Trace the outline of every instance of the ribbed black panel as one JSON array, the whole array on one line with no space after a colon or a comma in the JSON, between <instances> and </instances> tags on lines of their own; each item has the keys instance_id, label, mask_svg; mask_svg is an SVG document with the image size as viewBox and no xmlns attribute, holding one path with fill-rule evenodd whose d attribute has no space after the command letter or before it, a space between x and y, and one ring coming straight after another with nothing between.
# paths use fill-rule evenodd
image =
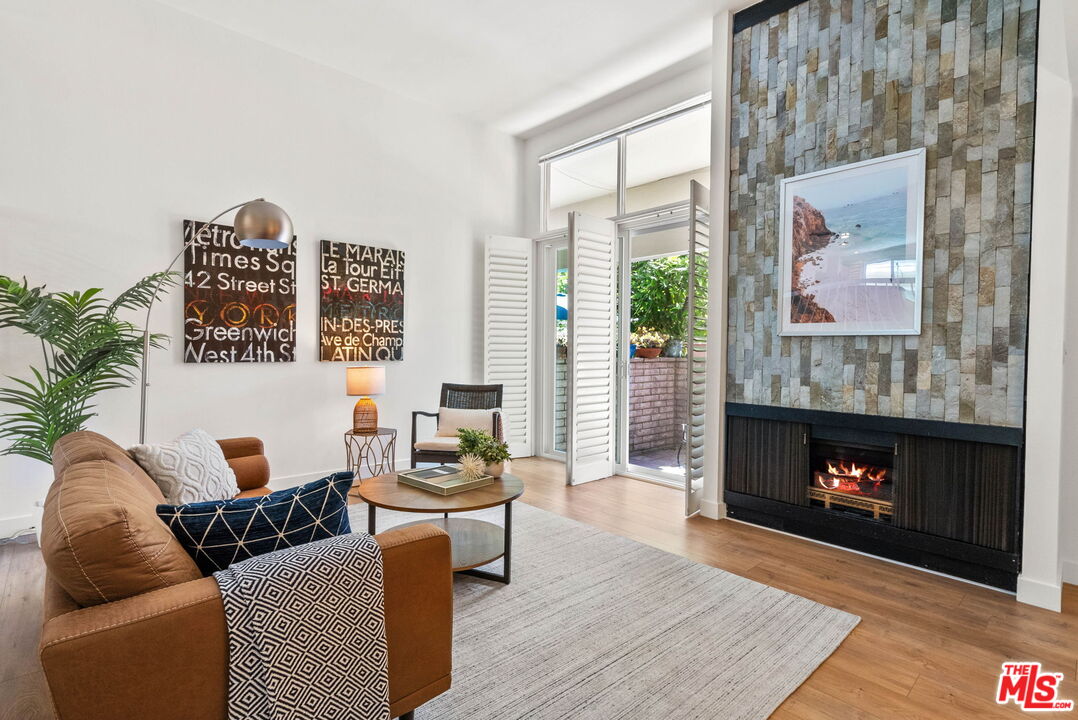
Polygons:
<instances>
[{"instance_id":1,"label":"ribbed black panel","mask_svg":"<svg viewBox=\"0 0 1078 720\"><path fill-rule=\"evenodd\" d=\"M940 536L1008 552L1016 552L1016 518L1019 450L1013 447L936 438L900 436L894 476L894 526Z\"/></svg>"},{"instance_id":2,"label":"ribbed black panel","mask_svg":"<svg viewBox=\"0 0 1078 720\"><path fill-rule=\"evenodd\" d=\"M726 489L797 505L807 505L810 457L807 441L809 427L803 424L730 416L728 420L728 432Z\"/></svg>"}]
</instances>

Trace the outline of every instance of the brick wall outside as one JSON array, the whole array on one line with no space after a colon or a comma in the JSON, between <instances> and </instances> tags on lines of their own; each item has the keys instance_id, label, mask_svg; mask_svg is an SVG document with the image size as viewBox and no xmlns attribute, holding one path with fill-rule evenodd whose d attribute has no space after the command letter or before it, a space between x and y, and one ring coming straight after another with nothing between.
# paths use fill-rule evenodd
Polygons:
<instances>
[{"instance_id":1,"label":"brick wall outside","mask_svg":"<svg viewBox=\"0 0 1078 720\"><path fill-rule=\"evenodd\" d=\"M555 377L555 398L554 402L555 414L554 420L555 450L566 451L566 424L567 402L567 356L565 346L560 346L556 348Z\"/></svg>"},{"instance_id":2,"label":"brick wall outside","mask_svg":"<svg viewBox=\"0 0 1078 720\"><path fill-rule=\"evenodd\" d=\"M682 428L687 412L687 359L661 357L652 359L633 358L630 362L629 387L629 440L631 453L657 449L676 448L682 441ZM567 373L566 354L560 347L556 353L555 378L555 449L564 451L566 439L566 405Z\"/></svg>"},{"instance_id":3,"label":"brick wall outside","mask_svg":"<svg viewBox=\"0 0 1078 720\"><path fill-rule=\"evenodd\" d=\"M686 378L687 362L685 358L660 357L652 359L633 358L630 362L629 375L629 443L631 452L677 447L682 439L682 425L686 422L688 396Z\"/></svg>"}]
</instances>

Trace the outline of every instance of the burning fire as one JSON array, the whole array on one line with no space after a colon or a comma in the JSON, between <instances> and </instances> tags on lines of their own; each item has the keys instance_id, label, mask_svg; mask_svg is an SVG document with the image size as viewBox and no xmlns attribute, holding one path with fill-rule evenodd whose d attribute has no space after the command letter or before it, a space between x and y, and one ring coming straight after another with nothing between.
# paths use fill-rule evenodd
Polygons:
<instances>
[{"instance_id":1,"label":"burning fire","mask_svg":"<svg viewBox=\"0 0 1078 720\"><path fill-rule=\"evenodd\" d=\"M854 494L873 494L879 491L881 486L887 479L887 469L875 467L868 465L859 465L853 462L827 461L827 473L816 473L817 483L824 489Z\"/></svg>"},{"instance_id":2,"label":"burning fire","mask_svg":"<svg viewBox=\"0 0 1078 720\"><path fill-rule=\"evenodd\" d=\"M828 461L827 465L829 474L836 476L861 480L865 480L877 482L881 482L886 479L887 468L876 468L867 465L859 466L855 463L847 464L840 461L837 468L832 462Z\"/></svg>"}]
</instances>

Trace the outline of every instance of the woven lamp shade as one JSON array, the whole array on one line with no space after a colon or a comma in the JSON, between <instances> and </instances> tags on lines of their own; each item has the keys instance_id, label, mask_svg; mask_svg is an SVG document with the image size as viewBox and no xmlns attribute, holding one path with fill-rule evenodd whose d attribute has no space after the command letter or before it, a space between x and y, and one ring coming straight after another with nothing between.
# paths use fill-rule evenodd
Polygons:
<instances>
[{"instance_id":1,"label":"woven lamp shade","mask_svg":"<svg viewBox=\"0 0 1078 720\"><path fill-rule=\"evenodd\" d=\"M385 368L378 366L347 367L346 382L347 394L351 396L361 396L354 407L353 418L353 433L373 433L377 431L378 425L378 415L377 406L369 396L385 393Z\"/></svg>"}]
</instances>

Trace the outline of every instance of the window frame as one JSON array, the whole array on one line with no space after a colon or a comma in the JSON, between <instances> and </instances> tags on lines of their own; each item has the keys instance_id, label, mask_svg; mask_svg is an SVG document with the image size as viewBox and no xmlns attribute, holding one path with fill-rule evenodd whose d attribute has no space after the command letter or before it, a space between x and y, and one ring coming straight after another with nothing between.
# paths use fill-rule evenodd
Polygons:
<instances>
[{"instance_id":1,"label":"window frame","mask_svg":"<svg viewBox=\"0 0 1078 720\"><path fill-rule=\"evenodd\" d=\"M627 189L626 185L627 155L626 151L628 136L711 104L711 94L707 93L597 135L593 136L556 151L541 156L538 161L540 174L540 201L539 234L544 235L561 229L549 227L549 207L551 172L550 167L553 162L588 150L616 139L617 153L616 215L606 218L616 222L650 213L669 206L659 206L626 212ZM684 205L683 201L669 205Z\"/></svg>"}]
</instances>

